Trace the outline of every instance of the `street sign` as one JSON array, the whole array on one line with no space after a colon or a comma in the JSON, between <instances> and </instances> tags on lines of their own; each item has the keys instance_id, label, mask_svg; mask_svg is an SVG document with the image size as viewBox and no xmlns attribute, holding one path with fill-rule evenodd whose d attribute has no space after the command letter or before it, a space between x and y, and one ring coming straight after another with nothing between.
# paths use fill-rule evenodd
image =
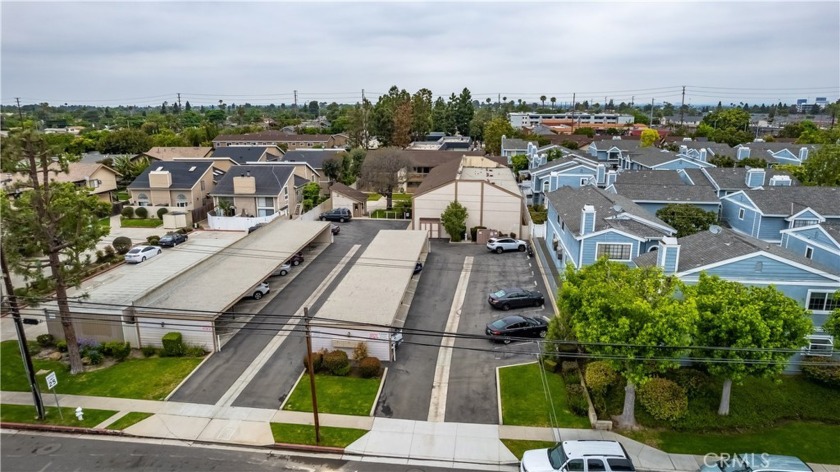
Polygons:
<instances>
[{"instance_id":1,"label":"street sign","mask_svg":"<svg viewBox=\"0 0 840 472\"><path fill-rule=\"evenodd\" d=\"M51 372L46 376L46 380L48 389L53 389L57 384L57 378L55 372Z\"/></svg>"}]
</instances>

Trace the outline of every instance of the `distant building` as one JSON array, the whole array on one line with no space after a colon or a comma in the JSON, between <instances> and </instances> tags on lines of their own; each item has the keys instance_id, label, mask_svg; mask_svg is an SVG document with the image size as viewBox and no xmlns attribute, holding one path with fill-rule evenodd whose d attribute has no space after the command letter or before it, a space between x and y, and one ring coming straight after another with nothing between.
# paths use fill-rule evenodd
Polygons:
<instances>
[{"instance_id":1,"label":"distant building","mask_svg":"<svg viewBox=\"0 0 840 472\"><path fill-rule=\"evenodd\" d=\"M628 124L634 124L634 117L631 115L624 115L612 113L586 113L582 112L580 113L509 113L509 119L510 123L514 128L519 129L523 127L532 127L543 123L544 120L558 120L551 124L553 125L567 124L580 126L599 125L611 125L615 127L622 127Z\"/></svg>"}]
</instances>

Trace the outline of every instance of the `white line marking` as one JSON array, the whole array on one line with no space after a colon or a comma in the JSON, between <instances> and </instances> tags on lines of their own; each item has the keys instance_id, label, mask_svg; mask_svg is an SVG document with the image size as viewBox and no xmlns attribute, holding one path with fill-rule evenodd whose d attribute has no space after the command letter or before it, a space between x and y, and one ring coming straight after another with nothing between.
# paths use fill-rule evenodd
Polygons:
<instances>
[{"instance_id":1,"label":"white line marking","mask_svg":"<svg viewBox=\"0 0 840 472\"><path fill-rule=\"evenodd\" d=\"M455 337L444 337L441 341L441 347L438 354L428 417L429 422L443 422L445 417L446 402L450 372L451 361ZM460 278L458 283L445 330L450 333L457 332L459 321L473 262L473 257L466 257Z\"/></svg>"}]
</instances>

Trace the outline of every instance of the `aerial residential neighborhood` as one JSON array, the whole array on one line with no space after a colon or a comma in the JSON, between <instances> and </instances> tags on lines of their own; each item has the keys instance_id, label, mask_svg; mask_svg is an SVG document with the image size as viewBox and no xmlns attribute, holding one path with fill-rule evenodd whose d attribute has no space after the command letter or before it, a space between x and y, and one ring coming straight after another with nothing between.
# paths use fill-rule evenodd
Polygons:
<instances>
[{"instance_id":1,"label":"aerial residential neighborhood","mask_svg":"<svg viewBox=\"0 0 840 472\"><path fill-rule=\"evenodd\" d=\"M106 470L569 471L840 472L840 4L660 4L646 13L651 31L641 27L640 3L305 4L301 3L173 4L55 4L3 2L0 120L0 335L0 458L6 471ZM796 56L801 66L779 69L780 58ZM765 33L809 25L784 38ZM283 24L280 35L254 19ZM514 36L512 25L528 25L526 36Z\"/></svg>"}]
</instances>

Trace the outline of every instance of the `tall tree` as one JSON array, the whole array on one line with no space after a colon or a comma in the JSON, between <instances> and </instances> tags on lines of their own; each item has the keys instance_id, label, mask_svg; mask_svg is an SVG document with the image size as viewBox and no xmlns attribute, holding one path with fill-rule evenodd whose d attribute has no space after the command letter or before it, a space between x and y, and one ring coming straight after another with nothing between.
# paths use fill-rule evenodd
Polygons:
<instances>
[{"instance_id":1,"label":"tall tree","mask_svg":"<svg viewBox=\"0 0 840 472\"><path fill-rule=\"evenodd\" d=\"M552 106L552 108L555 108L555 104L557 100L556 97L551 97L550 99Z\"/></svg>"},{"instance_id":2,"label":"tall tree","mask_svg":"<svg viewBox=\"0 0 840 472\"><path fill-rule=\"evenodd\" d=\"M453 94L450 100L450 106L452 109L453 118L456 131L463 136L468 136L470 129L470 123L474 115L474 106L472 101L471 94L468 88L464 88L458 98Z\"/></svg>"},{"instance_id":3,"label":"tall tree","mask_svg":"<svg viewBox=\"0 0 840 472\"><path fill-rule=\"evenodd\" d=\"M428 89L422 88L412 96L411 107L412 122L411 131L412 138L416 141L421 140L431 131L432 125L432 92Z\"/></svg>"},{"instance_id":4,"label":"tall tree","mask_svg":"<svg viewBox=\"0 0 840 472\"><path fill-rule=\"evenodd\" d=\"M371 114L371 104L366 98L363 103L354 106L349 109L347 113L347 126L346 131L348 136L348 140L351 147L360 147L367 150L369 146L369 137L370 135L368 131L369 121Z\"/></svg>"},{"instance_id":5,"label":"tall tree","mask_svg":"<svg viewBox=\"0 0 840 472\"><path fill-rule=\"evenodd\" d=\"M406 147L412 142L412 125L413 121L412 112L412 103L409 101L400 101L395 107L393 117L393 133L390 141L391 145L398 147Z\"/></svg>"},{"instance_id":6,"label":"tall tree","mask_svg":"<svg viewBox=\"0 0 840 472\"><path fill-rule=\"evenodd\" d=\"M541 95L540 98L542 107L546 106L545 105L545 102L547 98L545 95Z\"/></svg>"},{"instance_id":7,"label":"tall tree","mask_svg":"<svg viewBox=\"0 0 840 472\"><path fill-rule=\"evenodd\" d=\"M718 216L716 212L707 212L696 206L691 204L668 204L656 211L656 216L672 227L677 230L677 237L685 237L703 231L708 230L710 226L718 222Z\"/></svg>"},{"instance_id":8,"label":"tall tree","mask_svg":"<svg viewBox=\"0 0 840 472\"><path fill-rule=\"evenodd\" d=\"M772 287L749 287L702 273L698 283L687 290L688 299L694 299L699 315L695 345L723 348L703 350L695 355L702 357L709 372L724 379L718 415L728 415L732 383L740 381L748 376L772 377L781 373L791 356L791 351L804 346L806 341L805 336L812 331L812 325L808 312L795 301Z\"/></svg>"},{"instance_id":9,"label":"tall tree","mask_svg":"<svg viewBox=\"0 0 840 472\"><path fill-rule=\"evenodd\" d=\"M801 177L803 182L807 185L824 186L840 186L840 145L836 144L825 144L819 150L814 151L802 165Z\"/></svg>"},{"instance_id":10,"label":"tall tree","mask_svg":"<svg viewBox=\"0 0 840 472\"><path fill-rule=\"evenodd\" d=\"M392 209L393 205L392 196L394 191L406 182L406 171L410 164L409 159L399 152L384 152L366 156L361 167L359 178L362 187L370 189L386 197L386 203L387 209Z\"/></svg>"},{"instance_id":11,"label":"tall tree","mask_svg":"<svg viewBox=\"0 0 840 472\"><path fill-rule=\"evenodd\" d=\"M509 137L513 136L515 131L509 121L503 117L497 117L487 122L483 133L486 151L493 155L501 155L501 138L503 135Z\"/></svg>"},{"instance_id":12,"label":"tall tree","mask_svg":"<svg viewBox=\"0 0 840 472\"><path fill-rule=\"evenodd\" d=\"M685 288L676 277L665 277L659 268L634 268L602 258L594 264L577 270L568 264L560 291L558 303L562 316L569 320L576 338L586 346L587 352L605 359L627 379L623 413L618 419L619 427L635 427L635 387L645 384L654 373L678 366L682 350L677 347L689 345L695 327L697 312L692 300L681 300L674 295Z\"/></svg>"},{"instance_id":13,"label":"tall tree","mask_svg":"<svg viewBox=\"0 0 840 472\"><path fill-rule=\"evenodd\" d=\"M21 257L17 248L28 246L47 256L61 323L67 345L72 375L81 372L83 368L74 327L67 299L67 288L80 283L83 266L79 256L85 251L93 249L98 241L108 233L109 229L98 224L98 219L109 214L110 207L83 187L78 187L71 183L59 183L51 180L51 174L68 171L69 159L60 155L54 161L54 155L41 134L31 130L25 130L12 136L4 143L2 166L2 171L23 175L30 189L13 202L0 193L0 206L3 216L3 249L13 270L37 281L45 279L41 269L32 270Z\"/></svg>"},{"instance_id":14,"label":"tall tree","mask_svg":"<svg viewBox=\"0 0 840 472\"><path fill-rule=\"evenodd\" d=\"M151 139L147 134L140 130L136 129L122 129L105 134L99 142L97 147L100 152L106 154L136 154L147 151L152 147Z\"/></svg>"},{"instance_id":15,"label":"tall tree","mask_svg":"<svg viewBox=\"0 0 840 472\"><path fill-rule=\"evenodd\" d=\"M455 130L454 122L450 108L442 97L438 97L434 103L432 114L432 130L437 131L444 132L448 134L453 134Z\"/></svg>"}]
</instances>

